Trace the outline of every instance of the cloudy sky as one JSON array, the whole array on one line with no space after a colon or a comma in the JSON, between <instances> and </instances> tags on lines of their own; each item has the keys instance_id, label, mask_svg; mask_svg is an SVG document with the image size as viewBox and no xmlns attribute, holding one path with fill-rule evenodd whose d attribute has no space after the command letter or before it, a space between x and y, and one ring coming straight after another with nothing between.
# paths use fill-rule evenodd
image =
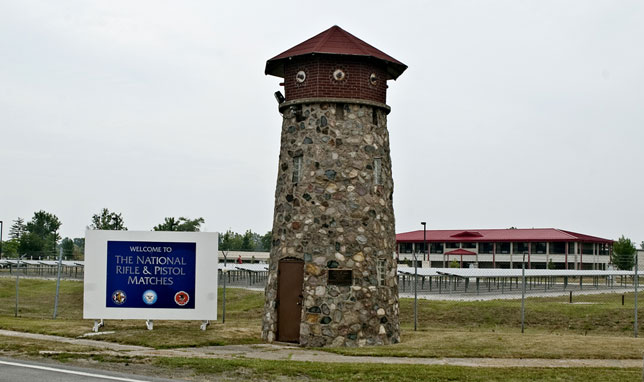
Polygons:
<instances>
[{"instance_id":1,"label":"cloudy sky","mask_svg":"<svg viewBox=\"0 0 644 382\"><path fill-rule=\"evenodd\" d=\"M61 236L81 237L92 216L104 207L122 213L130 230L149 230L168 216L205 217L207 231L225 230L266 232L271 229L281 121L272 93L279 89L280 79L263 75L266 60L336 24L408 65L409 69L389 87L391 151L395 186L394 201L397 232L419 229L423 219L434 229L555 227L614 239L623 234L638 242L644 239L644 4L640 1L381 1L359 2L335 1L64 1L0 0L0 220L5 221L4 240L12 220L20 216L27 220L40 208L55 214L62 220Z\"/></svg>"}]
</instances>

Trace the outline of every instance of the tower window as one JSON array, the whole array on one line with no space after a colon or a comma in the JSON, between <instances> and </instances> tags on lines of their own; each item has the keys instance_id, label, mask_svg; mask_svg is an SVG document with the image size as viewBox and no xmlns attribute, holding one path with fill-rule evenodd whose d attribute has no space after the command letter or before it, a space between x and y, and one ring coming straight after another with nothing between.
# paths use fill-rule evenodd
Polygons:
<instances>
[{"instance_id":1,"label":"tower window","mask_svg":"<svg viewBox=\"0 0 644 382\"><path fill-rule=\"evenodd\" d=\"M374 108L372 110L372 124L376 126L378 126L378 119L377 110L378 109Z\"/></svg>"},{"instance_id":2,"label":"tower window","mask_svg":"<svg viewBox=\"0 0 644 382\"><path fill-rule=\"evenodd\" d=\"M381 162L381 158L375 158L373 163L373 167L374 175L373 174L374 180L374 184L377 185L382 185L382 173Z\"/></svg>"},{"instance_id":3,"label":"tower window","mask_svg":"<svg viewBox=\"0 0 644 382\"><path fill-rule=\"evenodd\" d=\"M379 286L385 286L386 276L386 260L378 260L377 269L378 282Z\"/></svg>"},{"instance_id":4,"label":"tower window","mask_svg":"<svg viewBox=\"0 0 644 382\"><path fill-rule=\"evenodd\" d=\"M301 155L293 157L293 165L292 182L294 183L298 183L301 181L302 175L302 161L303 157L304 156Z\"/></svg>"}]
</instances>

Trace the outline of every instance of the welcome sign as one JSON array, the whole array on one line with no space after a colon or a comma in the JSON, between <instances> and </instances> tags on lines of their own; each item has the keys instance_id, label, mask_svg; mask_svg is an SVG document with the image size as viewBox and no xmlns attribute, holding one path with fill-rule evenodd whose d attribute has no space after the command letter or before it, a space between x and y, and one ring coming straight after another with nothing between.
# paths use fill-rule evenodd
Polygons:
<instances>
[{"instance_id":1,"label":"welcome sign","mask_svg":"<svg viewBox=\"0 0 644 382\"><path fill-rule=\"evenodd\" d=\"M217 282L217 233L106 231L86 231L84 317L91 319L122 318L216 320Z\"/></svg>"}]
</instances>

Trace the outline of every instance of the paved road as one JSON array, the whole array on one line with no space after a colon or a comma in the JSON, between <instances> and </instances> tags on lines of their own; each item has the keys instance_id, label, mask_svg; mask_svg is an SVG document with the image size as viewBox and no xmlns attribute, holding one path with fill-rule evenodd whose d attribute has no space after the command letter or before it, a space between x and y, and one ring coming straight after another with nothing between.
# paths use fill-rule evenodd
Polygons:
<instances>
[{"instance_id":1,"label":"paved road","mask_svg":"<svg viewBox=\"0 0 644 382\"><path fill-rule=\"evenodd\" d=\"M0 382L13 382L17 381L24 382L79 382L83 381L94 382L118 381L127 382L164 382L172 380L127 374L80 368L56 364L49 364L3 358L0 358Z\"/></svg>"}]
</instances>

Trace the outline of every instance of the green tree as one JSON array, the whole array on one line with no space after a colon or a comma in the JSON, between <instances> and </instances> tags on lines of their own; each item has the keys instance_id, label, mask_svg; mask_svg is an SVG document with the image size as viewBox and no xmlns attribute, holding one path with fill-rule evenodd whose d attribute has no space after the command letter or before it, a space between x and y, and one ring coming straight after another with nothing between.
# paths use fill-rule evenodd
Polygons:
<instances>
[{"instance_id":1,"label":"green tree","mask_svg":"<svg viewBox=\"0 0 644 382\"><path fill-rule=\"evenodd\" d=\"M70 259L73 258L74 248L74 244L73 240L67 237L61 241L61 245L63 253L64 258Z\"/></svg>"},{"instance_id":2,"label":"green tree","mask_svg":"<svg viewBox=\"0 0 644 382\"><path fill-rule=\"evenodd\" d=\"M20 239L21 235L25 233L26 229L24 221L25 220L19 217L15 220L14 220L12 225L10 228L9 233L9 237L12 239Z\"/></svg>"},{"instance_id":3,"label":"green tree","mask_svg":"<svg viewBox=\"0 0 644 382\"><path fill-rule=\"evenodd\" d=\"M643 240L640 244L640 249L644 250L644 242Z\"/></svg>"},{"instance_id":4,"label":"green tree","mask_svg":"<svg viewBox=\"0 0 644 382\"><path fill-rule=\"evenodd\" d=\"M33 219L25 224L25 232L20 235L19 244L19 253L34 256L39 256L55 254L56 244L60 238L58 231L62 224L56 216L42 210L34 213Z\"/></svg>"},{"instance_id":5,"label":"green tree","mask_svg":"<svg viewBox=\"0 0 644 382\"><path fill-rule=\"evenodd\" d=\"M272 232L268 231L266 234L261 237L261 251L268 252L271 250L272 242Z\"/></svg>"},{"instance_id":6,"label":"green tree","mask_svg":"<svg viewBox=\"0 0 644 382\"><path fill-rule=\"evenodd\" d=\"M255 247L253 239L253 234L251 230L247 230L243 236L240 250L243 251L253 251Z\"/></svg>"},{"instance_id":7,"label":"green tree","mask_svg":"<svg viewBox=\"0 0 644 382\"><path fill-rule=\"evenodd\" d=\"M202 224L206 221L201 217L195 219L191 219L183 217L176 219L173 217L165 217L164 222L158 225L153 228L154 231L172 231L195 232L199 232Z\"/></svg>"},{"instance_id":8,"label":"green tree","mask_svg":"<svg viewBox=\"0 0 644 382\"><path fill-rule=\"evenodd\" d=\"M633 268L635 261L634 256L636 252L636 248L634 244L630 239L626 238L622 235L613 245L613 252L611 260L616 267L621 270L630 270Z\"/></svg>"},{"instance_id":9,"label":"green tree","mask_svg":"<svg viewBox=\"0 0 644 382\"><path fill-rule=\"evenodd\" d=\"M229 229L222 235L220 235L219 240L220 241L219 246L219 250L236 251L241 250L242 244L242 236L234 232Z\"/></svg>"},{"instance_id":10,"label":"green tree","mask_svg":"<svg viewBox=\"0 0 644 382\"><path fill-rule=\"evenodd\" d=\"M460 268L460 264L458 260L452 260L449 265L450 268Z\"/></svg>"},{"instance_id":11,"label":"green tree","mask_svg":"<svg viewBox=\"0 0 644 382\"><path fill-rule=\"evenodd\" d=\"M18 239L12 239L3 242L2 251L2 253L4 256L13 258L18 257L20 243Z\"/></svg>"},{"instance_id":12,"label":"green tree","mask_svg":"<svg viewBox=\"0 0 644 382\"><path fill-rule=\"evenodd\" d=\"M89 227L94 230L127 230L127 228L124 224L124 220L121 213L111 212L106 208L103 208L100 214L96 214L92 216L92 222Z\"/></svg>"},{"instance_id":13,"label":"green tree","mask_svg":"<svg viewBox=\"0 0 644 382\"><path fill-rule=\"evenodd\" d=\"M74 238L73 241L74 246L73 247L73 255L72 255L75 260L84 260L85 238Z\"/></svg>"},{"instance_id":14,"label":"green tree","mask_svg":"<svg viewBox=\"0 0 644 382\"><path fill-rule=\"evenodd\" d=\"M552 259L549 259L549 261L547 265L547 269L556 269L556 268L555 264L554 264Z\"/></svg>"}]
</instances>

